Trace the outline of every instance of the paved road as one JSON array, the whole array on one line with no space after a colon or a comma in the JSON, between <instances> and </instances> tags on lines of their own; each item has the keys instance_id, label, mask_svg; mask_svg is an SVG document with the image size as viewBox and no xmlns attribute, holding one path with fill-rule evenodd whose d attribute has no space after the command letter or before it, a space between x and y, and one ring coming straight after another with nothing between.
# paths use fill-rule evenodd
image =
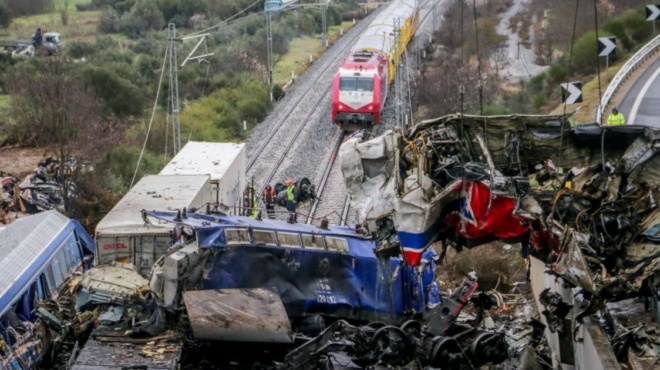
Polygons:
<instances>
[{"instance_id":1,"label":"paved road","mask_svg":"<svg viewBox=\"0 0 660 370\"><path fill-rule=\"evenodd\" d=\"M628 93L622 100L619 107L620 112L624 114L627 124L645 125L660 128L660 59L649 65L636 81ZM604 117L603 122L605 123L608 115L612 112L607 111L603 113Z\"/></svg>"}]
</instances>

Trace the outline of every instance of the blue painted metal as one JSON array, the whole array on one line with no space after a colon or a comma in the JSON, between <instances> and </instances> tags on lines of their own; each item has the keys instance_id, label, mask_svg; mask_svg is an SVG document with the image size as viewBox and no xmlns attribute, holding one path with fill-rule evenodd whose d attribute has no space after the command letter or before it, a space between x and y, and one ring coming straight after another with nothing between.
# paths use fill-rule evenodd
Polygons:
<instances>
[{"instance_id":1,"label":"blue painted metal","mask_svg":"<svg viewBox=\"0 0 660 370\"><path fill-rule=\"evenodd\" d=\"M24 271L9 289L0 296L0 316L2 316L11 305L18 300L23 293L29 288L31 283L36 279L46 266L47 262L63 247L62 243L73 233L79 238L84 240L86 247L88 248L86 252L90 254L94 253L94 245L93 241L89 235L79 222L75 220L70 220L68 224L57 234L49 244L43 246L43 250L31 264L24 267Z\"/></svg>"},{"instance_id":2,"label":"blue painted metal","mask_svg":"<svg viewBox=\"0 0 660 370\"><path fill-rule=\"evenodd\" d=\"M433 265L426 269L418 269L405 264L401 258L377 258L374 252L376 245L373 239L356 233L347 227L331 227L327 230L311 225L293 224L275 220L256 220L252 218L191 214L179 224L187 225L195 231L200 248L215 250L207 259L202 280L202 289L274 288L279 292L288 314L292 318L316 314L338 318L371 321L401 322L416 314L423 313L427 306L439 303L439 295L433 295L435 275ZM345 240L349 248L345 251L276 245L271 246L257 245L253 242L254 231L269 231L313 235L317 238L332 237ZM225 230L237 228L250 231L250 243L228 245ZM162 220L175 223L176 212L151 211L146 214ZM426 261L433 261L435 252L431 249L424 255Z\"/></svg>"}]
</instances>

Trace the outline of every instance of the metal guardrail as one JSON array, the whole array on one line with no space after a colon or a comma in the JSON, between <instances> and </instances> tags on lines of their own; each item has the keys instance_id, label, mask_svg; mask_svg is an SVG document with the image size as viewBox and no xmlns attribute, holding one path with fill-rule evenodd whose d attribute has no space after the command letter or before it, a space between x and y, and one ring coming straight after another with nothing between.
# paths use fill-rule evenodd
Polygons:
<instances>
[{"instance_id":1,"label":"metal guardrail","mask_svg":"<svg viewBox=\"0 0 660 370\"><path fill-rule=\"evenodd\" d=\"M660 45L660 35L658 35L645 45L630 58L616 74L608 86L601 100L596 113L596 122L600 123L605 109L609 103L609 101L623 82L647 60L652 55L657 52Z\"/></svg>"}]
</instances>

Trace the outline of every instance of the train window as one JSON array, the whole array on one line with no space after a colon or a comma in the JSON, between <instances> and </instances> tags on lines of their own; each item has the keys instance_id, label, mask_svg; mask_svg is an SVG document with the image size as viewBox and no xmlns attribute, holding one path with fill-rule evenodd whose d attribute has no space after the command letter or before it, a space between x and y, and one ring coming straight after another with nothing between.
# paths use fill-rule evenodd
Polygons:
<instances>
[{"instance_id":1,"label":"train window","mask_svg":"<svg viewBox=\"0 0 660 370\"><path fill-rule=\"evenodd\" d=\"M358 78L357 81L357 90L360 91L373 91L374 84L374 80L371 78Z\"/></svg>"},{"instance_id":2,"label":"train window","mask_svg":"<svg viewBox=\"0 0 660 370\"><path fill-rule=\"evenodd\" d=\"M325 242L325 241L322 235L307 234L303 234L302 236L303 242L305 248L320 249L326 249Z\"/></svg>"},{"instance_id":3,"label":"train window","mask_svg":"<svg viewBox=\"0 0 660 370\"><path fill-rule=\"evenodd\" d=\"M259 245L272 246L277 246L277 237L274 231L258 230L253 230L253 235L255 244Z\"/></svg>"},{"instance_id":4,"label":"train window","mask_svg":"<svg viewBox=\"0 0 660 370\"><path fill-rule=\"evenodd\" d=\"M46 278L48 290L48 293L51 294L56 290L56 287L54 278L52 270L50 266L51 265L47 266L44 272L44 274Z\"/></svg>"},{"instance_id":5,"label":"train window","mask_svg":"<svg viewBox=\"0 0 660 370\"><path fill-rule=\"evenodd\" d=\"M278 232L278 236L279 238L280 244L282 247L286 247L301 248L302 244L301 242L300 235L296 233L295 233Z\"/></svg>"},{"instance_id":6,"label":"train window","mask_svg":"<svg viewBox=\"0 0 660 370\"><path fill-rule=\"evenodd\" d=\"M56 258L53 258L50 266L51 268L53 279L54 277L55 289L57 289L63 282L63 276L60 266L59 260L55 257Z\"/></svg>"},{"instance_id":7,"label":"train window","mask_svg":"<svg viewBox=\"0 0 660 370\"><path fill-rule=\"evenodd\" d=\"M237 228L234 229L228 228L225 231L226 243L227 245L248 244L250 243L249 233L247 229Z\"/></svg>"},{"instance_id":8,"label":"train window","mask_svg":"<svg viewBox=\"0 0 660 370\"><path fill-rule=\"evenodd\" d=\"M354 77L344 77L340 78L340 90L345 91L353 91L357 90L357 79Z\"/></svg>"},{"instance_id":9,"label":"train window","mask_svg":"<svg viewBox=\"0 0 660 370\"><path fill-rule=\"evenodd\" d=\"M40 300L44 300L47 298L48 286L46 279L43 273L39 276L39 277L37 281L38 295Z\"/></svg>"},{"instance_id":10,"label":"train window","mask_svg":"<svg viewBox=\"0 0 660 370\"><path fill-rule=\"evenodd\" d=\"M348 253L349 249L348 248L348 243L346 239L342 238L330 237L326 237L327 247L328 250L334 251L342 253Z\"/></svg>"},{"instance_id":11,"label":"train window","mask_svg":"<svg viewBox=\"0 0 660 370\"><path fill-rule=\"evenodd\" d=\"M69 265L65 256L67 254L65 250L64 249L60 249L57 254L56 257L59 261L60 271L62 275L63 280L64 280L69 276L69 272L70 270Z\"/></svg>"},{"instance_id":12,"label":"train window","mask_svg":"<svg viewBox=\"0 0 660 370\"><path fill-rule=\"evenodd\" d=\"M80 250L80 248L78 244L77 239L75 234L72 234L67 240L68 251L70 259L71 259L72 267L76 267L80 264L82 260Z\"/></svg>"}]
</instances>

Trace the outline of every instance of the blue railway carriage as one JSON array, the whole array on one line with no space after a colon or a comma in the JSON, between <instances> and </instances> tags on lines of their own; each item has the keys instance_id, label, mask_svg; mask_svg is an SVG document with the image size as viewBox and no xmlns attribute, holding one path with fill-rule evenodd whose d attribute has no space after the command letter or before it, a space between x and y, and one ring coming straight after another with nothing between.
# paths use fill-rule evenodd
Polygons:
<instances>
[{"instance_id":1,"label":"blue railway carriage","mask_svg":"<svg viewBox=\"0 0 660 370\"><path fill-rule=\"evenodd\" d=\"M76 220L72 220L53 210L18 219L9 225L0 228L0 270L2 274L0 281L0 369L34 369L51 346L56 333L50 333L49 327L37 317L36 311L40 302L56 297L58 290L75 272L84 268L93 257L94 242L81 225Z\"/></svg>"},{"instance_id":2,"label":"blue railway carriage","mask_svg":"<svg viewBox=\"0 0 660 370\"><path fill-rule=\"evenodd\" d=\"M182 276L192 276L192 271L202 268L196 289L211 290L274 288L282 302L288 317L293 320L314 316L332 319L349 319L359 321L401 322L423 312L432 304L439 302L438 288L434 284L434 263L417 268L405 264L401 258L378 258L374 251L376 245L372 237L359 234L348 227L330 226L326 228L303 224L291 224L284 221L188 213L184 218L177 218L177 213L169 211L147 211L144 216L162 221L175 222L191 242L180 251L192 248L190 254L179 256L173 252L169 253L170 260L161 261L162 267L155 266L151 289L163 295L165 305L176 305L177 300L171 293L182 286ZM198 253L206 256L202 258L195 257ZM430 248L427 257L435 252Z\"/></svg>"}]
</instances>

